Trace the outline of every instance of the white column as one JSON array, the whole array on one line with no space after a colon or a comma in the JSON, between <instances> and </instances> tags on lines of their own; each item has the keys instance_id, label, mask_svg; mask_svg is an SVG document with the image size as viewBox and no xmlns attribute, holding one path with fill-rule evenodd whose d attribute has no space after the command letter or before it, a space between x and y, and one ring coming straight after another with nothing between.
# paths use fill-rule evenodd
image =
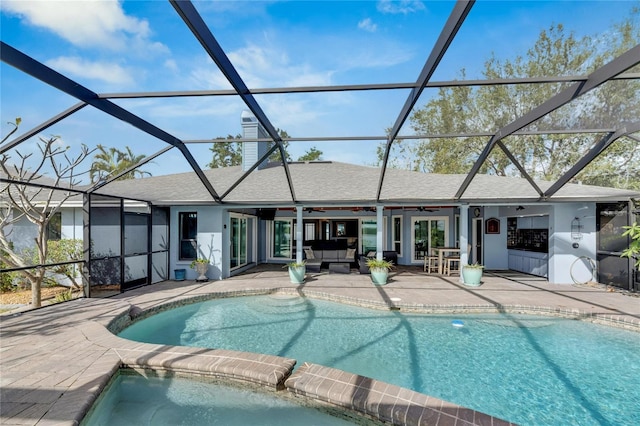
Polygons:
<instances>
[{"instance_id":1,"label":"white column","mask_svg":"<svg viewBox=\"0 0 640 426\"><path fill-rule=\"evenodd\" d=\"M383 259L384 240L384 236L383 208L385 208L381 205L376 205L377 227L376 244L377 250L376 257L379 261Z\"/></svg>"},{"instance_id":2,"label":"white column","mask_svg":"<svg viewBox=\"0 0 640 426\"><path fill-rule=\"evenodd\" d=\"M303 216L304 206L298 206L296 213L297 213L296 220L296 262L300 264L303 260L303 230L304 232L303 225Z\"/></svg>"},{"instance_id":3,"label":"white column","mask_svg":"<svg viewBox=\"0 0 640 426\"><path fill-rule=\"evenodd\" d=\"M460 234L459 244L460 252L460 282L463 282L462 275L462 267L468 264L469 255L468 252L468 248L469 212L469 206L465 204L460 206L459 230Z\"/></svg>"}]
</instances>

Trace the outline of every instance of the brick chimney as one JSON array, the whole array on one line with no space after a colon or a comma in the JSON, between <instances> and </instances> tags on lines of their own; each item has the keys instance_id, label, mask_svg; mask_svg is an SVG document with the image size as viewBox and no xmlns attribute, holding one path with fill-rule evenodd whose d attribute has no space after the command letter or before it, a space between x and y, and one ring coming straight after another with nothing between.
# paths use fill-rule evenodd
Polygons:
<instances>
[{"instance_id":1,"label":"brick chimney","mask_svg":"<svg viewBox=\"0 0 640 426\"><path fill-rule=\"evenodd\" d=\"M259 142L243 142L242 147L242 170L245 171L249 170L258 160L262 156L268 151L268 142ZM243 138L250 139L270 137L257 119L251 112L244 110L241 115L241 122L243 130ZM268 161L267 159L256 168L261 169L265 167Z\"/></svg>"}]
</instances>

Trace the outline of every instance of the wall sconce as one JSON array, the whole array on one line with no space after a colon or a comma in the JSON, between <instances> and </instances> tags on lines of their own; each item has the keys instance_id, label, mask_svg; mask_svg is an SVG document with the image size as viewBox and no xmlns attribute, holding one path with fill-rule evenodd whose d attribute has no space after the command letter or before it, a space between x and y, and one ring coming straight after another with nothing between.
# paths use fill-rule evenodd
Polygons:
<instances>
[{"instance_id":1,"label":"wall sconce","mask_svg":"<svg viewBox=\"0 0 640 426\"><path fill-rule=\"evenodd\" d=\"M574 241L580 241L582 238L582 226L579 218L577 217L576 217L572 220L571 225L571 239Z\"/></svg>"}]
</instances>

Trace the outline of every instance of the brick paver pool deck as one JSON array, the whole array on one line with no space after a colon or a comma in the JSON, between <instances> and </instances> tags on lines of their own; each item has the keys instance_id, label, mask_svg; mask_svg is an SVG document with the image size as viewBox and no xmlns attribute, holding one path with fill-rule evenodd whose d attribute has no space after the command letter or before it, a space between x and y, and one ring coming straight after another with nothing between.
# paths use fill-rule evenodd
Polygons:
<instances>
[{"instance_id":1,"label":"brick paver pool deck","mask_svg":"<svg viewBox=\"0 0 640 426\"><path fill-rule=\"evenodd\" d=\"M551 284L540 278L514 273L485 273L482 286L475 288L462 285L455 276L426 275L417 268L404 268L392 273L386 286L372 286L369 276L356 273L347 274L311 273L303 285L289 284L286 270L265 265L230 279L204 283L168 281L130 291L109 299L80 299L35 310L1 316L0 336L0 424L43 425L71 425L79 423L115 372L124 367L182 374L194 374L221 379L240 381L294 395L305 396L318 403L362 412L374 423L449 425L509 424L498 419L428 396L335 369L280 357L232 351L147 344L130 341L113 335L109 330L168 303L181 304L183 300L238 293L279 291L385 309L418 310L432 312L489 312L502 311L559 315L621 327L640 332L640 297L600 287ZM294 365L302 366L291 375Z\"/></svg>"}]
</instances>

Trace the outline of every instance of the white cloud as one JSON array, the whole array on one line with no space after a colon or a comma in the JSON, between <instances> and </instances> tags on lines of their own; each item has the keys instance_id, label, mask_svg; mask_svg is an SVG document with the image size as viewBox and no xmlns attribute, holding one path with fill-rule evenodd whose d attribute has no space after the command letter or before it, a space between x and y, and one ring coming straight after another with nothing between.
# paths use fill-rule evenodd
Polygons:
<instances>
[{"instance_id":1,"label":"white cloud","mask_svg":"<svg viewBox=\"0 0 640 426\"><path fill-rule=\"evenodd\" d=\"M164 62L163 66L167 69L173 72L175 72L179 71L179 67L177 63L174 59L168 59Z\"/></svg>"},{"instance_id":2,"label":"white cloud","mask_svg":"<svg viewBox=\"0 0 640 426\"><path fill-rule=\"evenodd\" d=\"M358 28L369 32L375 32L377 29L377 24L374 24L370 18L365 18L367 19L364 19L358 23Z\"/></svg>"},{"instance_id":3,"label":"white cloud","mask_svg":"<svg viewBox=\"0 0 640 426\"><path fill-rule=\"evenodd\" d=\"M119 86L132 84L134 80L129 72L124 68L116 64L104 62L91 62L78 57L59 57L54 59L47 61L47 65L61 73L89 79L104 81L110 84L120 85Z\"/></svg>"},{"instance_id":4,"label":"white cloud","mask_svg":"<svg viewBox=\"0 0 640 426\"><path fill-rule=\"evenodd\" d=\"M406 14L413 13L418 11L425 10L426 8L423 2L418 0L403 0L399 1L385 0L380 0L378 3L377 8L380 12L384 13L395 14Z\"/></svg>"},{"instance_id":5,"label":"white cloud","mask_svg":"<svg viewBox=\"0 0 640 426\"><path fill-rule=\"evenodd\" d=\"M331 85L332 70L315 70L308 64L292 64L289 60L288 55L277 49L263 47L255 45L249 45L235 51L227 53L229 58L247 86L251 88L308 86L319 85ZM191 77L198 86L209 89L228 89L232 86L207 56L191 72Z\"/></svg>"},{"instance_id":6,"label":"white cloud","mask_svg":"<svg viewBox=\"0 0 640 426\"><path fill-rule=\"evenodd\" d=\"M150 31L148 22L126 15L119 1L90 0L74 1L25 1L3 0L1 4L2 10L19 16L30 25L47 29L76 46L85 48L94 47L100 47L116 51L121 51L127 49L143 47L147 50L157 51L166 49L163 45L149 41Z\"/></svg>"},{"instance_id":7,"label":"white cloud","mask_svg":"<svg viewBox=\"0 0 640 426\"><path fill-rule=\"evenodd\" d=\"M341 65L343 70L379 68L386 68L405 63L411 59L414 55L413 51L398 46L396 49L381 49L378 51L371 48L361 50L347 57L341 58Z\"/></svg>"},{"instance_id":8,"label":"white cloud","mask_svg":"<svg viewBox=\"0 0 640 426\"><path fill-rule=\"evenodd\" d=\"M214 90L223 89L225 90L233 88L227 80L215 64L214 64L209 60L205 60L203 64L199 62L190 72L190 79L192 80L194 89L210 89Z\"/></svg>"},{"instance_id":9,"label":"white cloud","mask_svg":"<svg viewBox=\"0 0 640 426\"><path fill-rule=\"evenodd\" d=\"M316 135L319 133L313 130L309 131L311 127L321 122L321 118L325 115L324 108L324 104L319 106L316 102L311 106L309 99L300 99L292 95L283 95L279 96L265 98L261 103L267 115L274 126L285 129L291 136L303 134L306 130L307 136Z\"/></svg>"}]
</instances>

